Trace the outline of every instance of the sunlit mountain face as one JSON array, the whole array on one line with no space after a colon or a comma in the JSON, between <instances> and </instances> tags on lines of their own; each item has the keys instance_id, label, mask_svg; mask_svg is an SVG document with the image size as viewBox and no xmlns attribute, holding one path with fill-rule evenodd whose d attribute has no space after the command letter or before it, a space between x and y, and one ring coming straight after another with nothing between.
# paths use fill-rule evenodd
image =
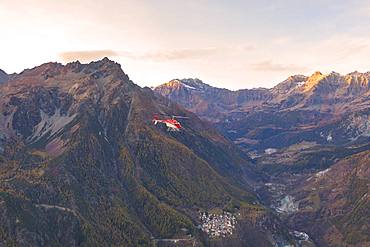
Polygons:
<instances>
[{"instance_id":1,"label":"sunlit mountain face","mask_svg":"<svg viewBox=\"0 0 370 247\"><path fill-rule=\"evenodd\" d=\"M319 144L349 144L356 141L366 141L369 136L369 127L368 112L370 104L369 99L369 84L370 74L354 72L344 76L333 72L326 75L317 72L309 77L298 75L292 76L270 89L260 88L234 91L213 87L197 79L173 80L152 89L156 92L184 106L204 119L218 126L219 130L247 151L262 151L268 148L279 148L286 147L304 141L314 141Z\"/></svg>"},{"instance_id":2,"label":"sunlit mountain face","mask_svg":"<svg viewBox=\"0 0 370 247\"><path fill-rule=\"evenodd\" d=\"M266 179L254 185L264 205L269 205L290 228L294 236L304 242L310 240L317 246L339 246L343 243L347 246L363 246L368 244L369 215L366 211L370 204L368 193L369 189L370 109L370 89L369 84L370 74L354 72L346 75L336 73L324 74L317 72L310 76L294 75L270 89L261 88L232 91L211 86L198 79L177 79L153 88L155 92L176 102L199 115L202 119L211 123L222 133L230 139L248 155L255 167Z\"/></svg>"}]
</instances>

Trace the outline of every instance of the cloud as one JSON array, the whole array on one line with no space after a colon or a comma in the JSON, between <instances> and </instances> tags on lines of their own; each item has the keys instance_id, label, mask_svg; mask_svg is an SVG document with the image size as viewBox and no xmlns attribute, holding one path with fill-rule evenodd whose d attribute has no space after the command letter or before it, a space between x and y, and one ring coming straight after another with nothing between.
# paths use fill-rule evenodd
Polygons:
<instances>
[{"instance_id":1,"label":"cloud","mask_svg":"<svg viewBox=\"0 0 370 247\"><path fill-rule=\"evenodd\" d=\"M190 48L174 49L160 50L137 52L127 51L105 50L77 51L69 51L60 53L59 56L63 62L69 62L77 60L86 62L87 61L97 60L104 57L113 57L118 56L136 60L144 60L161 61L159 62L178 60L194 59L198 59L208 57L215 55L228 53L235 52L244 52L249 51L254 49L254 47L249 45L243 45L239 46L214 47L196 48Z\"/></svg>"},{"instance_id":2,"label":"cloud","mask_svg":"<svg viewBox=\"0 0 370 247\"><path fill-rule=\"evenodd\" d=\"M112 57L120 55L115 51L111 50L91 50L89 51L73 51L63 52L59 54L60 59L64 62L69 62L78 60L83 62L87 62L100 59L104 57Z\"/></svg>"},{"instance_id":3,"label":"cloud","mask_svg":"<svg viewBox=\"0 0 370 247\"><path fill-rule=\"evenodd\" d=\"M336 36L322 41L318 43L311 47L307 47L309 53L314 54L324 54L324 57L328 58L332 60L346 60L358 55L364 56L365 57L369 55L370 49L369 42L370 36L365 36L361 37L352 35L353 36L344 35Z\"/></svg>"},{"instance_id":4,"label":"cloud","mask_svg":"<svg viewBox=\"0 0 370 247\"><path fill-rule=\"evenodd\" d=\"M124 53L123 54L131 58L136 59L150 60L161 61L180 60L187 59L196 59L206 57L217 53L221 51L217 48L202 48L190 49L184 48L184 49L162 50L156 51L152 51L141 53L130 53L132 52Z\"/></svg>"},{"instance_id":5,"label":"cloud","mask_svg":"<svg viewBox=\"0 0 370 247\"><path fill-rule=\"evenodd\" d=\"M190 59L198 59L208 57L215 55L233 52L244 52L255 49L254 47L247 45L243 46L236 46L216 47L194 48L171 49L163 50L151 51L134 53L132 52L120 52L120 55L134 59L146 60L163 61L181 60Z\"/></svg>"},{"instance_id":6,"label":"cloud","mask_svg":"<svg viewBox=\"0 0 370 247\"><path fill-rule=\"evenodd\" d=\"M272 61L268 60L257 63L251 64L251 68L254 70L259 71L280 72L295 72L297 71L302 72L307 71L307 68L305 67L300 66L291 64L286 65L282 64L274 63Z\"/></svg>"}]
</instances>

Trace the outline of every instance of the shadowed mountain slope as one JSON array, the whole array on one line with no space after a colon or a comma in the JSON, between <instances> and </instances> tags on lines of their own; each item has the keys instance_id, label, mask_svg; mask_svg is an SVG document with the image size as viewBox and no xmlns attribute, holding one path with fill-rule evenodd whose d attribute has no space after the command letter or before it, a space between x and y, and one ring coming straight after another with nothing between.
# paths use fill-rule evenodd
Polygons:
<instances>
[{"instance_id":1,"label":"shadowed mountain slope","mask_svg":"<svg viewBox=\"0 0 370 247\"><path fill-rule=\"evenodd\" d=\"M231 239L223 239L221 245L226 246L229 240L237 246L245 246L247 241L252 246L270 246L278 242L290 241L290 236L271 213L259 203L249 186L258 175L253 171L247 157L209 125L178 105L161 96L156 95L148 88L143 89L134 84L121 69L120 65L106 58L89 64L71 63L64 66L57 63L48 63L12 76L8 82L0 86L0 209L0 238L4 244L15 245L109 246L113 245L132 246L148 246L161 239L183 239L198 246L207 245L208 241L218 243L198 229L200 212L226 210L238 215L239 226L247 225L250 232L239 227ZM189 117L181 123L184 127L181 132L167 132L165 127L152 125L151 120L154 114L179 115Z\"/></svg>"},{"instance_id":2,"label":"shadowed mountain slope","mask_svg":"<svg viewBox=\"0 0 370 247\"><path fill-rule=\"evenodd\" d=\"M0 84L6 82L8 80L8 76L4 71L0 69Z\"/></svg>"}]
</instances>

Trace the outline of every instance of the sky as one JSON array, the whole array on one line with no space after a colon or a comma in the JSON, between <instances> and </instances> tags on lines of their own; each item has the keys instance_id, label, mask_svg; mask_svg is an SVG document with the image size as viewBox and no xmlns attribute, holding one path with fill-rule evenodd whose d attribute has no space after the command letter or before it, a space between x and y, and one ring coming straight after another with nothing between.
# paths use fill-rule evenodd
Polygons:
<instances>
[{"instance_id":1,"label":"sky","mask_svg":"<svg viewBox=\"0 0 370 247\"><path fill-rule=\"evenodd\" d=\"M263 87L271 87L282 81L291 75L298 74L310 75L316 71L327 73L334 71L344 74L354 71L366 72L370 70L370 0L344 0L197 0L65 0L61 1L47 0L0 0L0 68L9 73L18 72L50 61L65 63L77 60L85 63L107 57L121 64L123 69L133 81L141 86L154 86L178 78L198 78L214 86L232 89Z\"/></svg>"}]
</instances>

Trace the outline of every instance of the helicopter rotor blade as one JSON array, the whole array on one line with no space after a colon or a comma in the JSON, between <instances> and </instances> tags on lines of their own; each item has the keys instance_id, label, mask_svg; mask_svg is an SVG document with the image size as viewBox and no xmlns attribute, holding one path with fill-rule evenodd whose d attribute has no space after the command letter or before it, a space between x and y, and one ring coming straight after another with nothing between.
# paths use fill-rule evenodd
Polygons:
<instances>
[{"instance_id":1,"label":"helicopter rotor blade","mask_svg":"<svg viewBox=\"0 0 370 247\"><path fill-rule=\"evenodd\" d=\"M185 119L189 119L189 117L181 116L179 116L173 115L172 118Z\"/></svg>"}]
</instances>

